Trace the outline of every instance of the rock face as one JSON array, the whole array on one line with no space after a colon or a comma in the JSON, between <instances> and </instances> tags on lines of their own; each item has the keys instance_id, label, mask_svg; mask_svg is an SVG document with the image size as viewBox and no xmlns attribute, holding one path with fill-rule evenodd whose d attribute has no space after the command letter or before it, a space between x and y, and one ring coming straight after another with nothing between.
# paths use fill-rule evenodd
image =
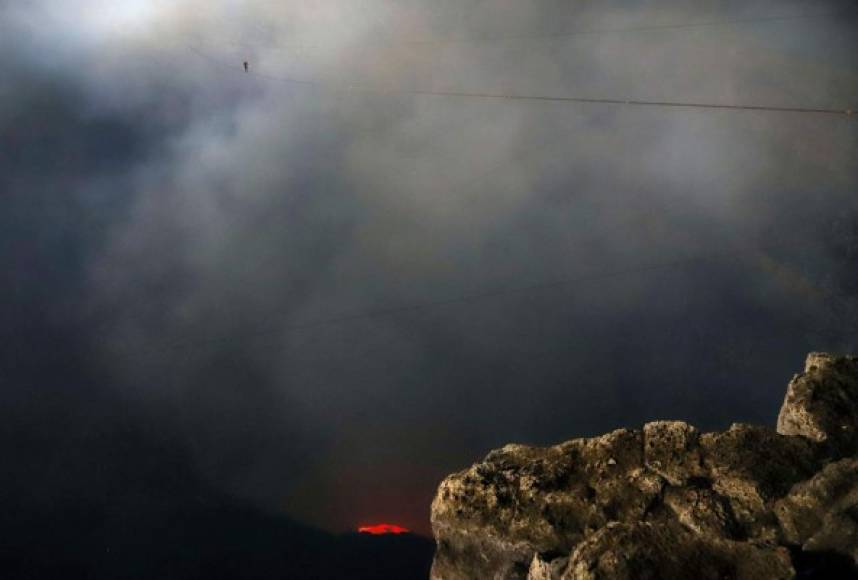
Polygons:
<instances>
[{"instance_id":1,"label":"rock face","mask_svg":"<svg viewBox=\"0 0 858 580\"><path fill-rule=\"evenodd\" d=\"M437 548L432 574L433 580L620 580L689 578L700 579L769 579L858 577L858 380L858 357L839 357L815 353L808 356L805 372L792 379L778 421L778 430L739 423L720 433L702 433L687 423L676 421L649 422L640 430L621 429L597 438L575 439L546 449L513 444L491 452L483 461L442 481L432 505L432 522Z\"/></svg>"},{"instance_id":2,"label":"rock face","mask_svg":"<svg viewBox=\"0 0 858 580\"><path fill-rule=\"evenodd\" d=\"M827 354L813 353L807 359L804 373L795 376L789 385L785 401L778 418L778 432L785 435L799 435L828 445L834 454L853 455L858 451L858 357L835 357Z\"/></svg>"}]
</instances>

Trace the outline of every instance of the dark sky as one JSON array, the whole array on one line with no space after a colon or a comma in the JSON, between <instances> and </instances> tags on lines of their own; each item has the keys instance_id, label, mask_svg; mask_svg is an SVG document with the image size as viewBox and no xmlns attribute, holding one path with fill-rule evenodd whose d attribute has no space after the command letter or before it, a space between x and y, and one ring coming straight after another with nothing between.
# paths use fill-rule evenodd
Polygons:
<instances>
[{"instance_id":1,"label":"dark sky","mask_svg":"<svg viewBox=\"0 0 858 580\"><path fill-rule=\"evenodd\" d=\"M396 91L462 91L858 110L858 7L852 1L651 1L385 0L302 2L36 0L0 3L0 258L4 279L0 289L0 401L5 457L1 484L41 504L102 495L116 466L146 461L147 448L172 448L207 485L268 510L336 531L383 519L427 532L429 501L440 478L508 442L549 443L662 418L686 419L704 428L721 428L734 421L773 423L787 381L811 349L858 352L858 117L758 111L708 110L402 95ZM368 317L352 315L462 298L475 298ZM117 434L132 432L143 443L117 448ZM568 37L532 38L570 31L588 32Z\"/></svg>"}]
</instances>

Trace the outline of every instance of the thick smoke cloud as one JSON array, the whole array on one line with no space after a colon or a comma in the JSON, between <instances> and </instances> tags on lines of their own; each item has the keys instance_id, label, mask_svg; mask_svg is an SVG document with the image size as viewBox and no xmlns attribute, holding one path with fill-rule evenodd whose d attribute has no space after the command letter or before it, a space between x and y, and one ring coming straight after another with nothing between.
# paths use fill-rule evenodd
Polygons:
<instances>
[{"instance_id":1,"label":"thick smoke cloud","mask_svg":"<svg viewBox=\"0 0 858 580\"><path fill-rule=\"evenodd\" d=\"M4 6L2 126L11 147L2 154L4 258L11 280L8 319L35 332L14 356L36 361L46 329L61 324L60 345L75 344L77 406L86 407L93 388L121 398L153 432L190 452L195 472L217 489L328 528L343 530L362 520L391 519L425 531L430 496L440 477L507 441L544 443L662 417L688 418L706 429L732 420L771 421L786 380L807 350L856 350L858 125L845 117L460 99L368 92L364 88L504 93L843 108L858 106L858 20L847 16L754 21L761 17L841 13L849 3L783 1L683 3L453 2L86 2L86 7L44 0ZM577 278L581 282L327 324L321 320ZM583 34L540 40L515 37L572 30ZM706 23L748 19L733 25L669 28L675 23ZM696 256L708 258L673 268L646 268Z\"/></svg>"}]
</instances>

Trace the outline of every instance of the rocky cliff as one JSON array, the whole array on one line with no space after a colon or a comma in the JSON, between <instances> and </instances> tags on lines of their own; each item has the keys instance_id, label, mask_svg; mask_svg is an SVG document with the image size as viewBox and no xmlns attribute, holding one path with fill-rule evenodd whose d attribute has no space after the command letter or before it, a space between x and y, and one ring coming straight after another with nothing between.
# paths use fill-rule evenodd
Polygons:
<instances>
[{"instance_id":1,"label":"rocky cliff","mask_svg":"<svg viewBox=\"0 0 858 580\"><path fill-rule=\"evenodd\" d=\"M434 580L517 579L525 580L722 579L858 578L858 383L858 357L809 354L804 371L790 382L776 429L737 423L724 432L704 433L681 421L648 422L641 430L622 429L596 438L575 439L546 449L513 444L491 452L483 461L442 481L432 505L432 526L438 546L431 576Z\"/></svg>"}]
</instances>

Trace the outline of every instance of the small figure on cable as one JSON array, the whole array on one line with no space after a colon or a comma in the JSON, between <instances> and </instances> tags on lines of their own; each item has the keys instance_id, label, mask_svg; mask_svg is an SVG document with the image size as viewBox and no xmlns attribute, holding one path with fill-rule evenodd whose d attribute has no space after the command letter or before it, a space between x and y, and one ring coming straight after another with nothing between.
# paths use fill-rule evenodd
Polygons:
<instances>
[{"instance_id":1,"label":"small figure on cable","mask_svg":"<svg viewBox=\"0 0 858 580\"><path fill-rule=\"evenodd\" d=\"M249 63L246 61L243 62L244 71L247 73L249 72Z\"/></svg>"}]
</instances>

